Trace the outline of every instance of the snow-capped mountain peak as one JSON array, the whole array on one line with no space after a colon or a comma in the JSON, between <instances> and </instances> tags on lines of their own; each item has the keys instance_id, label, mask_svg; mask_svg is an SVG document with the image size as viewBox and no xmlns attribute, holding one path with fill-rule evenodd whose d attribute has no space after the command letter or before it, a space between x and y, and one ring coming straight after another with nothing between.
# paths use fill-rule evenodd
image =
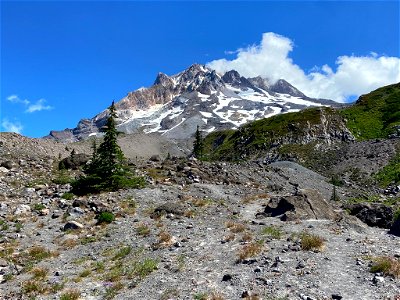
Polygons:
<instances>
[{"instance_id":1,"label":"snow-capped mountain peak","mask_svg":"<svg viewBox=\"0 0 400 300\"><path fill-rule=\"evenodd\" d=\"M175 75L169 76L163 73L158 73L153 85L147 88L142 88L130 93L116 104L119 130L128 133L139 131L150 133L157 132L175 139L186 139L192 136L198 125L206 132L211 132L219 129L236 128L250 121L282 113L296 111L310 106L337 105L334 101L319 99L312 99L307 97L300 91L286 81L282 79L272 84L268 79L259 77L249 78L242 77L235 69L227 72L221 76L214 70L199 64L194 64L187 69ZM75 129L60 132L51 131L50 138L74 140L84 138L98 132L105 122L107 117L107 111L105 110L92 118L81 120Z\"/></svg>"}]
</instances>

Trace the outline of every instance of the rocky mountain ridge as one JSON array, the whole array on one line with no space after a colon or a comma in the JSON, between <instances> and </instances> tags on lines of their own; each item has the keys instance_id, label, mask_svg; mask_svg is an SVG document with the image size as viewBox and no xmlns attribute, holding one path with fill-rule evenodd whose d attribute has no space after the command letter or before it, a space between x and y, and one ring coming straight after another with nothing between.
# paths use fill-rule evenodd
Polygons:
<instances>
[{"instance_id":1,"label":"rocky mountain ridge","mask_svg":"<svg viewBox=\"0 0 400 300\"><path fill-rule=\"evenodd\" d=\"M285 80L281 79L274 83L260 77L246 78L234 70L227 72L221 76L215 71L201 65L195 64L177 75L169 76L160 72L150 88L142 88L130 93L124 98L116 103L119 130L126 133L140 132L149 133L157 132L174 139L185 139L192 136L198 124L205 132L211 132L216 130L237 128L250 121L282 113L295 111L312 106L337 106L338 104L329 100L309 98ZM74 129L67 129L63 131L51 131L48 137L63 141L74 141L98 134L105 121L107 114L106 110L90 119L82 119Z\"/></svg>"}]
</instances>

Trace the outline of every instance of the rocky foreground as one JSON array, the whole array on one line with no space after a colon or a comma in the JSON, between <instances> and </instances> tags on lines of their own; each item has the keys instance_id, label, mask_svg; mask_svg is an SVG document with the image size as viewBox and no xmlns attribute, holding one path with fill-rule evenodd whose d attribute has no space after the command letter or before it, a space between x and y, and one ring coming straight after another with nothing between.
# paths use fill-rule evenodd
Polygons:
<instances>
[{"instance_id":1,"label":"rocky foreground","mask_svg":"<svg viewBox=\"0 0 400 300\"><path fill-rule=\"evenodd\" d=\"M292 162L280 162L267 165L259 162L241 164L205 163L183 159L160 160L156 157L135 166L139 175L147 176L147 188L80 197L69 193L69 181L76 171L57 171L58 157L65 157L68 153L63 144L46 145L53 142L27 139L23 145L33 145L30 151L18 151L12 146L21 142L20 137L2 137L0 166L0 299L271 299L400 299L400 237L388 233L388 229L370 227L345 211L341 201L332 201L333 188L328 179ZM337 187L337 196L343 201L357 191ZM81 147L77 151L88 152L90 147Z\"/></svg>"}]
</instances>

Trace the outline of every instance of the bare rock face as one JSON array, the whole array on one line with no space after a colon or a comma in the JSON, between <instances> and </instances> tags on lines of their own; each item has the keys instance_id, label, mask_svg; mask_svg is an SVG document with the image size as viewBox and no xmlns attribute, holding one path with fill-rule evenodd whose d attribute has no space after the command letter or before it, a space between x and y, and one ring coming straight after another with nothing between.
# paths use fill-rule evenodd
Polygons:
<instances>
[{"instance_id":1,"label":"bare rock face","mask_svg":"<svg viewBox=\"0 0 400 300\"><path fill-rule=\"evenodd\" d=\"M374 226L384 228L389 228L392 226L393 212L392 208L383 204L377 203L358 203L354 204L351 204L344 207L350 211L351 215L355 216L365 223L370 226ZM393 229L395 229L396 225Z\"/></svg>"},{"instance_id":2,"label":"bare rock face","mask_svg":"<svg viewBox=\"0 0 400 300\"><path fill-rule=\"evenodd\" d=\"M273 92L278 93L287 94L298 97L306 97L306 95L305 95L296 88L289 83L285 80L281 79L279 79L276 83L271 86L270 89Z\"/></svg>"},{"instance_id":3,"label":"bare rock face","mask_svg":"<svg viewBox=\"0 0 400 300\"><path fill-rule=\"evenodd\" d=\"M305 189L300 191L297 195L272 198L266 207L263 214L267 216L275 217L279 216L281 220L290 221L300 219L300 220L313 219L330 219L332 220L336 218L336 214L331 206L322 196L318 191L311 189Z\"/></svg>"}]
</instances>

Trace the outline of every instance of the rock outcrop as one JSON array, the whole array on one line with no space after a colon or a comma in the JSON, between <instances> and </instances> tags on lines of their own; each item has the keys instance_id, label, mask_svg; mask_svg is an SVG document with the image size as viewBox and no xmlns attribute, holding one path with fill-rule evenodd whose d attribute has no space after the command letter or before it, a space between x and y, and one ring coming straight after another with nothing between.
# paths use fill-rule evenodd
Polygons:
<instances>
[{"instance_id":1,"label":"rock outcrop","mask_svg":"<svg viewBox=\"0 0 400 300\"><path fill-rule=\"evenodd\" d=\"M385 204L373 203L358 203L354 204L345 205L344 208L350 211L350 214L355 216L365 223L371 226L375 226L383 228L391 228L392 224L393 216L393 209Z\"/></svg>"},{"instance_id":2,"label":"rock outcrop","mask_svg":"<svg viewBox=\"0 0 400 300\"><path fill-rule=\"evenodd\" d=\"M336 218L337 216L332 207L321 195L318 191L310 189L305 189L299 191L296 195L288 196L284 196L272 198L266 206L263 213L257 215L259 216L278 217L284 221L302 220L309 219L327 219L332 220Z\"/></svg>"}]
</instances>

